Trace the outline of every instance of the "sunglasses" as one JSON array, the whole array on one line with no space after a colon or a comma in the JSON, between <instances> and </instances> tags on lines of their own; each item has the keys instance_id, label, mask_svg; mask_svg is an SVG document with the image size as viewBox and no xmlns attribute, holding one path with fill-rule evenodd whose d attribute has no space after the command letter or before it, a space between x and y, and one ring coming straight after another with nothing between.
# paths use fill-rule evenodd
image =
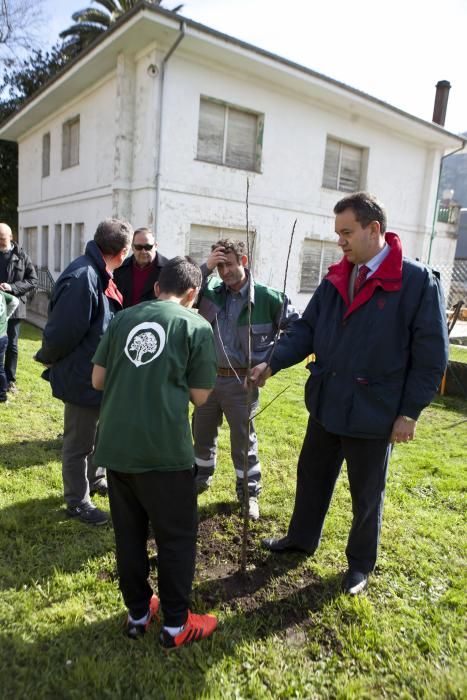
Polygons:
<instances>
[{"instance_id":1,"label":"sunglasses","mask_svg":"<svg viewBox=\"0 0 467 700\"><path fill-rule=\"evenodd\" d=\"M155 244L133 244L133 248L137 251L143 251L141 250L150 251L153 249L154 245Z\"/></svg>"}]
</instances>

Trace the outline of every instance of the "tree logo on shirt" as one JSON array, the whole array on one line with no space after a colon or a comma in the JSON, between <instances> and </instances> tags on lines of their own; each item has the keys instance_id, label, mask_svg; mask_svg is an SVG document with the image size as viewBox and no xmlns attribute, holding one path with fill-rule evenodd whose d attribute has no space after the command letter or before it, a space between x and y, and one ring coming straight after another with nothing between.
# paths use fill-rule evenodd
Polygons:
<instances>
[{"instance_id":1,"label":"tree logo on shirt","mask_svg":"<svg viewBox=\"0 0 467 700\"><path fill-rule=\"evenodd\" d=\"M127 338L125 349L125 353L132 363L137 367L150 363L160 355L164 348L166 340L165 332L160 324L153 322L145 322L139 324L132 329Z\"/></svg>"}]
</instances>

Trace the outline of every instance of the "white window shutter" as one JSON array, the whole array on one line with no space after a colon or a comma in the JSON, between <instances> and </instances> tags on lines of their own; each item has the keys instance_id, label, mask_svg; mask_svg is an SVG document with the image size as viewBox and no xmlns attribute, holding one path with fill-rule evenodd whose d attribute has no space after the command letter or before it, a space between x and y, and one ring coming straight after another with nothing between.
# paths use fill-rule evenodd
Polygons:
<instances>
[{"instance_id":1,"label":"white window shutter","mask_svg":"<svg viewBox=\"0 0 467 700\"><path fill-rule=\"evenodd\" d=\"M224 129L225 121L225 106L207 99L201 98L200 105L197 156L199 159L222 164L223 160Z\"/></svg>"},{"instance_id":2,"label":"white window shutter","mask_svg":"<svg viewBox=\"0 0 467 700\"><path fill-rule=\"evenodd\" d=\"M341 163L339 183L339 190L346 192L355 192L360 189L362 161L362 149L345 144L341 144Z\"/></svg>"},{"instance_id":3,"label":"white window shutter","mask_svg":"<svg viewBox=\"0 0 467 700\"><path fill-rule=\"evenodd\" d=\"M302 257L302 262L300 282L300 292L314 292L319 283L320 278L322 247L322 241L304 241Z\"/></svg>"},{"instance_id":4,"label":"white window shutter","mask_svg":"<svg viewBox=\"0 0 467 700\"><path fill-rule=\"evenodd\" d=\"M334 189L337 189L338 180L340 143L330 138L327 139L324 167L323 180L323 187Z\"/></svg>"},{"instance_id":5,"label":"white window shutter","mask_svg":"<svg viewBox=\"0 0 467 700\"><path fill-rule=\"evenodd\" d=\"M326 276L329 267L333 264L339 261L342 257L342 250L338 247L337 242L335 244L330 242L323 242L323 257L322 262L321 277L320 281Z\"/></svg>"},{"instance_id":6,"label":"white window shutter","mask_svg":"<svg viewBox=\"0 0 467 700\"><path fill-rule=\"evenodd\" d=\"M50 153L51 137L50 132L43 134L42 143L42 177L46 177L50 175Z\"/></svg>"},{"instance_id":7,"label":"white window shutter","mask_svg":"<svg viewBox=\"0 0 467 700\"><path fill-rule=\"evenodd\" d=\"M226 164L239 168L250 170L255 170L256 150L257 120L256 115L233 108L229 108L226 153Z\"/></svg>"},{"instance_id":8,"label":"white window shutter","mask_svg":"<svg viewBox=\"0 0 467 700\"><path fill-rule=\"evenodd\" d=\"M78 117L77 119L70 123L70 156L69 161L71 166L79 164L79 152L80 130L80 121Z\"/></svg>"}]
</instances>

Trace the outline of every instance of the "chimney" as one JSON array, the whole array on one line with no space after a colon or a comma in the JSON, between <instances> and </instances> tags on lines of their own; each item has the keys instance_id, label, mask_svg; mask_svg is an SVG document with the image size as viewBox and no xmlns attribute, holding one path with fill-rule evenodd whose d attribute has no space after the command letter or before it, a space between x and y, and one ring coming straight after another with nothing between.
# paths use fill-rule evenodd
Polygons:
<instances>
[{"instance_id":1,"label":"chimney","mask_svg":"<svg viewBox=\"0 0 467 700\"><path fill-rule=\"evenodd\" d=\"M444 127L445 122L449 92L451 86L448 80L442 80L437 83L436 88L436 93L433 114L432 121Z\"/></svg>"}]
</instances>

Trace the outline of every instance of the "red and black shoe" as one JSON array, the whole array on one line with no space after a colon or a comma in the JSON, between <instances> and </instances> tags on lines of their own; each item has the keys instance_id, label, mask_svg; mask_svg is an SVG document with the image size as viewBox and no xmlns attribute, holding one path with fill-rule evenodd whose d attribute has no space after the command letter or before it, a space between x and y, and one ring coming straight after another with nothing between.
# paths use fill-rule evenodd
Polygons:
<instances>
[{"instance_id":1,"label":"red and black shoe","mask_svg":"<svg viewBox=\"0 0 467 700\"><path fill-rule=\"evenodd\" d=\"M139 624L134 623L132 619L128 616L126 627L126 635L132 639L137 639L143 636L147 631L151 623L154 618L159 619L158 613L160 604L159 600L155 594L151 598L149 605L149 611L147 619L145 623Z\"/></svg>"},{"instance_id":2,"label":"red and black shoe","mask_svg":"<svg viewBox=\"0 0 467 700\"><path fill-rule=\"evenodd\" d=\"M189 610L187 620L181 631L177 635L173 636L163 628L160 634L160 643L164 649L174 649L189 644L193 643L210 636L214 632L217 627L217 618L212 614L200 615L194 614Z\"/></svg>"}]
</instances>

